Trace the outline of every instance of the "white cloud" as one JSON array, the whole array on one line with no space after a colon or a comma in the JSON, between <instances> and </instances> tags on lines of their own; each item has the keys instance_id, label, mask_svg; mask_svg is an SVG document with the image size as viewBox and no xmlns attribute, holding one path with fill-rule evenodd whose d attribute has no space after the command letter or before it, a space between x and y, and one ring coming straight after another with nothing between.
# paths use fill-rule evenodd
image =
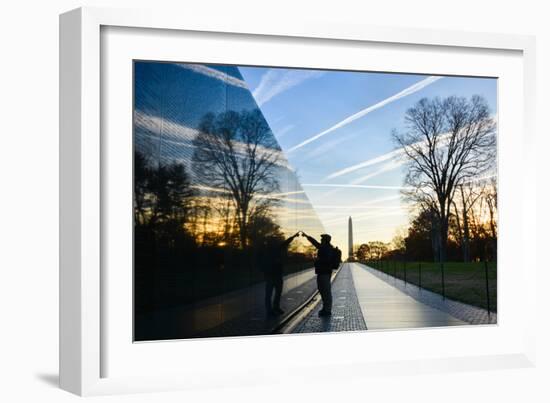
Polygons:
<instances>
[{"instance_id":1,"label":"white cloud","mask_svg":"<svg viewBox=\"0 0 550 403\"><path fill-rule=\"evenodd\" d=\"M406 159L404 158L405 152L403 148L400 148L359 163L329 174L325 179L331 179L371 166L382 163L387 163L375 172L367 175L352 182L352 184L357 184L381 173L397 168L405 163ZM439 141L437 145L438 148L448 146L448 141L451 136L450 133L444 133L438 136ZM428 143L425 139L412 144L412 146L417 147L426 148Z\"/></svg>"},{"instance_id":2,"label":"white cloud","mask_svg":"<svg viewBox=\"0 0 550 403\"><path fill-rule=\"evenodd\" d=\"M173 63L177 66L184 69L190 70L195 72L218 80L230 85L241 88L248 89L246 82L221 71L199 64L193 64Z\"/></svg>"},{"instance_id":3,"label":"white cloud","mask_svg":"<svg viewBox=\"0 0 550 403\"><path fill-rule=\"evenodd\" d=\"M398 200L402 196L398 195L393 195L371 200L354 204L344 205L315 205L316 208L331 209L370 209L379 204L382 203L386 204L381 207L388 207L386 203L389 201Z\"/></svg>"},{"instance_id":4,"label":"white cloud","mask_svg":"<svg viewBox=\"0 0 550 403\"><path fill-rule=\"evenodd\" d=\"M302 190L298 191L291 191L282 193L272 194L272 196L280 197L299 194L304 194L306 193Z\"/></svg>"},{"instance_id":5,"label":"white cloud","mask_svg":"<svg viewBox=\"0 0 550 403\"><path fill-rule=\"evenodd\" d=\"M317 209L327 209L331 210L335 209L342 210L366 209L371 209L372 207L373 206L364 205L360 206L350 205L315 205L314 207Z\"/></svg>"},{"instance_id":6,"label":"white cloud","mask_svg":"<svg viewBox=\"0 0 550 403\"><path fill-rule=\"evenodd\" d=\"M381 155L371 159L362 162L348 167L335 172L327 176L326 179L332 179L355 171L364 168L384 162L390 161L403 155L404 151L402 149L398 149Z\"/></svg>"},{"instance_id":7,"label":"white cloud","mask_svg":"<svg viewBox=\"0 0 550 403\"><path fill-rule=\"evenodd\" d=\"M290 124L288 125L287 125L281 129L277 130L273 130L278 140L279 139L280 139L291 131L295 126L291 124Z\"/></svg>"},{"instance_id":8,"label":"white cloud","mask_svg":"<svg viewBox=\"0 0 550 403\"><path fill-rule=\"evenodd\" d=\"M352 181L351 184L359 184L364 182L374 177L384 173L398 168L402 166L404 162L403 160L390 160L374 171L367 174L359 178Z\"/></svg>"},{"instance_id":9,"label":"white cloud","mask_svg":"<svg viewBox=\"0 0 550 403\"><path fill-rule=\"evenodd\" d=\"M420 81L409 87L383 100L360 111L346 118L325 130L309 138L288 150L289 153L306 145L331 132L349 124L358 119L363 117L371 112L376 110L388 104L419 91L429 85L442 78L438 76L432 76Z\"/></svg>"},{"instance_id":10,"label":"white cloud","mask_svg":"<svg viewBox=\"0 0 550 403\"><path fill-rule=\"evenodd\" d=\"M303 191L299 192L291 192L275 194L257 194L253 197L260 199L268 199L281 201L289 203L293 203L309 205L311 204L308 200L302 199L289 198L286 196L294 194L304 193ZM212 193L231 194L231 191L226 189L220 188L216 188L204 185L192 185L191 188L203 191Z\"/></svg>"},{"instance_id":11,"label":"white cloud","mask_svg":"<svg viewBox=\"0 0 550 403\"><path fill-rule=\"evenodd\" d=\"M356 137L362 132L356 132L340 137L335 139L322 143L301 157L301 163L309 159L318 157L322 155L326 155L327 157L331 156L330 150L332 150L337 146L342 143L350 140Z\"/></svg>"},{"instance_id":12,"label":"white cloud","mask_svg":"<svg viewBox=\"0 0 550 403\"><path fill-rule=\"evenodd\" d=\"M407 210L403 208L389 208L387 209L378 209L373 212L355 214L352 212L350 213L352 218L354 224L366 221L374 220L381 217L396 216L400 216L407 217ZM322 219L323 224L328 225L343 222L350 216L346 214L341 216L341 217L329 219Z\"/></svg>"},{"instance_id":13,"label":"white cloud","mask_svg":"<svg viewBox=\"0 0 550 403\"><path fill-rule=\"evenodd\" d=\"M307 80L320 77L325 73L321 71L307 70L269 69L262 77L259 84L253 92L253 95L256 101L259 106L263 105L274 97L298 85Z\"/></svg>"},{"instance_id":14,"label":"white cloud","mask_svg":"<svg viewBox=\"0 0 550 403\"><path fill-rule=\"evenodd\" d=\"M160 137L163 143L172 143L186 146L194 149L193 140L197 135L210 136L198 130L176 122L167 119L137 111L134 115L135 128L151 135ZM291 170L294 169L290 166L286 157L282 151L262 146L258 146L258 153L277 157L276 164L287 169ZM237 153L244 155L247 148L245 143L235 141L233 145Z\"/></svg>"},{"instance_id":15,"label":"white cloud","mask_svg":"<svg viewBox=\"0 0 550 403\"><path fill-rule=\"evenodd\" d=\"M337 184L323 183L315 184L307 183L305 184L301 184L302 187L324 187L343 188L347 188L370 189L393 190L411 189L409 187L397 186L375 185L370 185L348 184Z\"/></svg>"}]
</instances>

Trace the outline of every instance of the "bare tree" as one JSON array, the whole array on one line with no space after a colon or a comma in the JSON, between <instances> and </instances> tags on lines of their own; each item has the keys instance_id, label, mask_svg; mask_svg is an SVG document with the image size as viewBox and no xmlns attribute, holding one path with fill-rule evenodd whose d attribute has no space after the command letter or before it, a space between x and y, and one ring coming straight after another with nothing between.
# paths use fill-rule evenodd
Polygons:
<instances>
[{"instance_id":1,"label":"bare tree","mask_svg":"<svg viewBox=\"0 0 550 403\"><path fill-rule=\"evenodd\" d=\"M461 219L460 221L461 214L457 206L457 202L453 199L452 204L454 211L454 222L456 229L457 234L455 236L456 240L460 243L461 247L463 247L463 243L462 241L464 236L463 233L463 229L461 223Z\"/></svg>"},{"instance_id":2,"label":"bare tree","mask_svg":"<svg viewBox=\"0 0 550 403\"><path fill-rule=\"evenodd\" d=\"M370 241L365 245L364 250L365 251L367 260L379 260L383 258L387 254L389 250L389 244L379 241Z\"/></svg>"},{"instance_id":3,"label":"bare tree","mask_svg":"<svg viewBox=\"0 0 550 403\"><path fill-rule=\"evenodd\" d=\"M406 250L406 246L405 239L407 236L407 232L405 229L401 228L397 230L396 231L396 232L390 243L392 250L397 252L400 254L405 254Z\"/></svg>"},{"instance_id":4,"label":"bare tree","mask_svg":"<svg viewBox=\"0 0 550 403\"><path fill-rule=\"evenodd\" d=\"M148 200L150 171L149 162L145 156L145 155L139 152L135 152L134 155L134 219L136 224L144 225L146 223L147 219Z\"/></svg>"},{"instance_id":5,"label":"bare tree","mask_svg":"<svg viewBox=\"0 0 550 403\"><path fill-rule=\"evenodd\" d=\"M493 258L497 257L496 256L497 248L497 225L496 221L497 211L497 182L496 178L491 178L488 185L485 189L484 195L484 199L487 205L489 213L489 224L491 232L493 252Z\"/></svg>"},{"instance_id":6,"label":"bare tree","mask_svg":"<svg viewBox=\"0 0 550 403\"><path fill-rule=\"evenodd\" d=\"M134 160L134 172L135 176L134 187L134 211L136 224L147 225L154 227L158 224L170 222L182 226L187 222L189 213L196 193L191 187L191 182L184 165L178 163L153 165L146 156L136 150Z\"/></svg>"},{"instance_id":7,"label":"bare tree","mask_svg":"<svg viewBox=\"0 0 550 403\"><path fill-rule=\"evenodd\" d=\"M494 121L491 116L487 102L481 96L474 96L469 100L462 97L451 96L443 100L439 98L430 99L424 98L406 112L406 131L402 133L394 132L394 141L402 149L408 164L408 171L404 183L413 189L405 192L407 197L426 206L435 213L437 233L437 244L440 262L445 260L452 200L458 185L464 183L468 180L487 171L493 162L496 142Z\"/></svg>"},{"instance_id":8,"label":"bare tree","mask_svg":"<svg viewBox=\"0 0 550 403\"><path fill-rule=\"evenodd\" d=\"M371 256L370 248L368 244L362 244L355 248L354 248L356 252L355 251L355 256L357 260L362 261L366 261L367 259L368 261Z\"/></svg>"},{"instance_id":9,"label":"bare tree","mask_svg":"<svg viewBox=\"0 0 550 403\"><path fill-rule=\"evenodd\" d=\"M234 204L239 232L241 247L247 247L249 221L256 214L265 214L265 209L274 202L273 199L256 196L266 195L277 190L279 185L276 175L276 167L280 157L280 150L270 129L260 111L256 110L239 112L230 111L216 115L211 113L204 116L199 126L200 133L194 140L195 151L193 156L194 172L198 179L211 187L228 191Z\"/></svg>"},{"instance_id":10,"label":"bare tree","mask_svg":"<svg viewBox=\"0 0 550 403\"><path fill-rule=\"evenodd\" d=\"M452 203L454 207L458 226L461 237L460 241L462 249L464 262L468 262L471 260L470 253L470 230L469 219L471 211L483 193L483 188L479 188L475 182L469 181L470 182L462 183L457 185L457 190L459 194L460 210L460 214L454 199ZM460 225L461 219L462 221L462 225Z\"/></svg>"},{"instance_id":11,"label":"bare tree","mask_svg":"<svg viewBox=\"0 0 550 403\"><path fill-rule=\"evenodd\" d=\"M237 242L233 242L234 238L234 230L236 226L236 221L235 210L233 207L232 197L228 192L221 197L221 202L215 208L216 212L221 218L222 224L220 230L220 234L221 240L227 244L233 245Z\"/></svg>"}]
</instances>

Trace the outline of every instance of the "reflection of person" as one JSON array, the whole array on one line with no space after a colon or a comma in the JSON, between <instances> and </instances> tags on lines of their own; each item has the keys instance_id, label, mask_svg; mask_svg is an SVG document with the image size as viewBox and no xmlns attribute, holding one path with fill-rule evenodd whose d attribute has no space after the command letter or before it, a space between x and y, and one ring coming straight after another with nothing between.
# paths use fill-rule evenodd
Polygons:
<instances>
[{"instance_id":1,"label":"reflection of person","mask_svg":"<svg viewBox=\"0 0 550 403\"><path fill-rule=\"evenodd\" d=\"M323 307L319 312L319 316L330 316L332 307L331 278L332 271L338 267L341 261L341 253L339 249L332 246L330 242L331 240L331 236L327 234L321 234L321 243L303 232L302 234L313 246L317 248L317 257L314 264L315 266L315 272L317 275L317 286L323 302Z\"/></svg>"},{"instance_id":2,"label":"reflection of person","mask_svg":"<svg viewBox=\"0 0 550 403\"><path fill-rule=\"evenodd\" d=\"M271 241L265 244L261 256L261 263L265 278L265 301L266 313L269 315L279 315L285 312L280 307L280 302L283 285L283 266L288 247L292 240L300 234L296 233L284 241Z\"/></svg>"}]
</instances>

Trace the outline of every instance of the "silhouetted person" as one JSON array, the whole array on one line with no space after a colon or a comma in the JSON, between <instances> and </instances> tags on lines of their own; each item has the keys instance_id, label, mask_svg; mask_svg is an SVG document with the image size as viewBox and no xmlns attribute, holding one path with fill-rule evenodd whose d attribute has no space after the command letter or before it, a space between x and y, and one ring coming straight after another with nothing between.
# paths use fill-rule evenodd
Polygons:
<instances>
[{"instance_id":1,"label":"silhouetted person","mask_svg":"<svg viewBox=\"0 0 550 403\"><path fill-rule=\"evenodd\" d=\"M265 280L265 306L267 315L279 315L285 312L280 307L280 302L283 285L283 267L287 252L288 247L292 240L300 234L296 233L284 241L270 240L265 243L262 249L260 263L264 272Z\"/></svg>"},{"instance_id":2,"label":"silhouetted person","mask_svg":"<svg viewBox=\"0 0 550 403\"><path fill-rule=\"evenodd\" d=\"M327 234L321 234L321 243L303 232L302 234L317 250L317 257L314 263L315 268L315 272L317 276L317 286L323 302L323 307L319 312L319 316L330 316L332 307L331 278L332 270L337 269L341 261L341 251L330 244L331 236Z\"/></svg>"}]
</instances>

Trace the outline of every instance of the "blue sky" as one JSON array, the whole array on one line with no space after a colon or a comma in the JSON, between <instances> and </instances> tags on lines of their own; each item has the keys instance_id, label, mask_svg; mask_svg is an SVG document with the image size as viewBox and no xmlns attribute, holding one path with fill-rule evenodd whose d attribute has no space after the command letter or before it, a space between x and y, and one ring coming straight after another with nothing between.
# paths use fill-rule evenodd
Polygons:
<instances>
[{"instance_id":1,"label":"blue sky","mask_svg":"<svg viewBox=\"0 0 550 403\"><path fill-rule=\"evenodd\" d=\"M470 97L475 94L486 97L492 112L496 114L497 79L456 77L434 77L422 75L303 70L256 67L238 67L292 166L296 171L302 185L327 232L331 233L337 246L347 247L347 217L351 215L354 220L355 244L376 240L390 241L397 231L405 228L409 220L407 207L399 198L404 175L403 167L390 158L395 146L391 138L392 129L403 130L405 111L423 97L446 97L452 95Z\"/></svg>"}]
</instances>

